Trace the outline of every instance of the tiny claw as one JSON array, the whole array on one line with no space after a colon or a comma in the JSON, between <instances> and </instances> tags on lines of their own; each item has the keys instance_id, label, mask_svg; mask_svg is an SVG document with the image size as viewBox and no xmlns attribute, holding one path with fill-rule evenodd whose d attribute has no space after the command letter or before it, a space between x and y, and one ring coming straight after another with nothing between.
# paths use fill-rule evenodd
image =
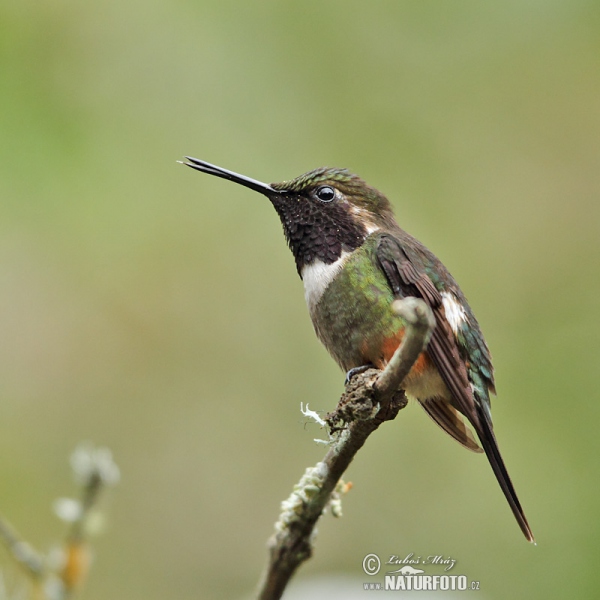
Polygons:
<instances>
[{"instance_id":1,"label":"tiny claw","mask_svg":"<svg viewBox=\"0 0 600 600\"><path fill-rule=\"evenodd\" d=\"M346 374L345 385L349 384L352 378L356 375L363 373L369 369L374 368L374 366L371 362L367 364L363 365L350 369Z\"/></svg>"}]
</instances>

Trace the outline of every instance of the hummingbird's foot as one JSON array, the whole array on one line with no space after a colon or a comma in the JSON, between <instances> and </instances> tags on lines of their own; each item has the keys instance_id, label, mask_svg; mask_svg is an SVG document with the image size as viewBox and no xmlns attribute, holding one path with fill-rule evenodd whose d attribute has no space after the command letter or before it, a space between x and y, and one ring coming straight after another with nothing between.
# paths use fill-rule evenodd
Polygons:
<instances>
[{"instance_id":1,"label":"hummingbird's foot","mask_svg":"<svg viewBox=\"0 0 600 600\"><path fill-rule=\"evenodd\" d=\"M354 376L363 373L367 370L376 367L371 363L366 364L351 369L346 373L345 384L346 386Z\"/></svg>"}]
</instances>

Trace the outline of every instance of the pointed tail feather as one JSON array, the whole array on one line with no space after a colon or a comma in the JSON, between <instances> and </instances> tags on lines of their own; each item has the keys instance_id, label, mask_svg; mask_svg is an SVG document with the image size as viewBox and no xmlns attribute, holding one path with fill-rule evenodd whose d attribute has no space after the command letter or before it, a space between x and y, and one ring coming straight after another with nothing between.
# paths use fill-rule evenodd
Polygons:
<instances>
[{"instance_id":1,"label":"pointed tail feather","mask_svg":"<svg viewBox=\"0 0 600 600\"><path fill-rule=\"evenodd\" d=\"M495 436L487 420L483 417L480 419L482 431L478 433L481 443L500 486L523 533L529 542L535 543L534 537L518 498L510 478L499 450Z\"/></svg>"}]
</instances>

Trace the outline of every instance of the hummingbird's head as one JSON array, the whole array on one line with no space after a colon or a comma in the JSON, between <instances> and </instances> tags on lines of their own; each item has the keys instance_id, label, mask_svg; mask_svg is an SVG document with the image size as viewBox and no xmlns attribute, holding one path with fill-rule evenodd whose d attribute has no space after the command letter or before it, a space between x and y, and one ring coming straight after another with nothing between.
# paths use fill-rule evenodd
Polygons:
<instances>
[{"instance_id":1,"label":"hummingbird's head","mask_svg":"<svg viewBox=\"0 0 600 600\"><path fill-rule=\"evenodd\" d=\"M390 204L385 196L345 169L329 168L319 168L304 174L292 180L279 183L266 184L194 158L186 157L189 162L183 163L197 170L236 182L261 193L269 198L280 217L288 244L294 255L298 272L302 273L303 267L319 260L326 264L333 264L346 252L350 252L359 247L369 235L379 230L389 230L397 227Z\"/></svg>"}]
</instances>

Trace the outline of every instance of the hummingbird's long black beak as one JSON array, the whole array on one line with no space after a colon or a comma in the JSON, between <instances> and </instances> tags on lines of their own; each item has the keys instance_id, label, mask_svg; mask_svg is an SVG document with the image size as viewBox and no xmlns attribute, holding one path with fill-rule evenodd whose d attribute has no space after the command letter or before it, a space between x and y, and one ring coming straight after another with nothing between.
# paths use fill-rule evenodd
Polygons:
<instances>
[{"instance_id":1,"label":"hummingbird's long black beak","mask_svg":"<svg viewBox=\"0 0 600 600\"><path fill-rule=\"evenodd\" d=\"M186 156L187 162L178 161L185 165L202 172L232 181L268 196L274 194L281 194L281 191L273 189L270 185L209 163L192 157Z\"/></svg>"}]
</instances>

